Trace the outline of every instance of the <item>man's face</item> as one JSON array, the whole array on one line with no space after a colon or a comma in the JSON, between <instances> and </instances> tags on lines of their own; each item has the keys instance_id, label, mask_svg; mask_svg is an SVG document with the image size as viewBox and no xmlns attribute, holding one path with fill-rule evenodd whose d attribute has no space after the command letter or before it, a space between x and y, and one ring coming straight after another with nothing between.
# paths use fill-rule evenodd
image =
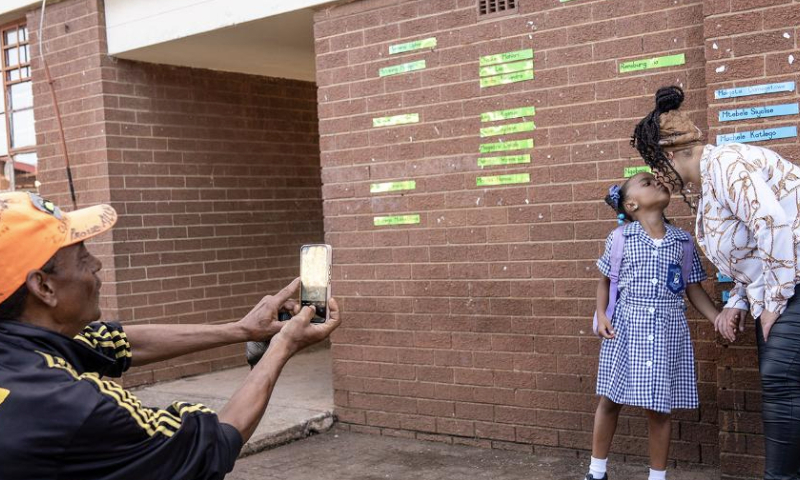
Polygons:
<instances>
[{"instance_id":1,"label":"man's face","mask_svg":"<svg viewBox=\"0 0 800 480\"><path fill-rule=\"evenodd\" d=\"M47 275L52 281L58 301L55 314L63 322L82 326L100 319L99 296L100 288L102 282L97 275L103 264L87 250L83 242L63 248L56 253L55 260L54 273Z\"/></svg>"}]
</instances>

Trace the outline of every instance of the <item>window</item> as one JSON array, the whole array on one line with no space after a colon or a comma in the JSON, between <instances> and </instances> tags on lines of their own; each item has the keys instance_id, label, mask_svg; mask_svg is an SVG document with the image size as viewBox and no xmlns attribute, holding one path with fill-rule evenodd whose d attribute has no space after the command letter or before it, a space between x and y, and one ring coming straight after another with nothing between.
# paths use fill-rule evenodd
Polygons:
<instances>
[{"instance_id":1,"label":"window","mask_svg":"<svg viewBox=\"0 0 800 480\"><path fill-rule=\"evenodd\" d=\"M27 26L23 23L19 22L0 27L0 48L2 52L0 66L2 77L0 101L0 168L0 190L35 190L39 184L36 180L37 162L33 107L33 97L30 60L30 49Z\"/></svg>"},{"instance_id":2,"label":"window","mask_svg":"<svg viewBox=\"0 0 800 480\"><path fill-rule=\"evenodd\" d=\"M492 16L492 17L501 15L515 13L517 10L517 0L478 0L478 10L479 16Z\"/></svg>"}]
</instances>

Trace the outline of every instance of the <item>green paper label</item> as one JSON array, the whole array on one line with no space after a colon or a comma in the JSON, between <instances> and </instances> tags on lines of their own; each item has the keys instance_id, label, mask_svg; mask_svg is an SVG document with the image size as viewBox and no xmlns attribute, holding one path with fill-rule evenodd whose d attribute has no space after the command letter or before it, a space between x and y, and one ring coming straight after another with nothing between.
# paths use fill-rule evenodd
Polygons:
<instances>
[{"instance_id":1,"label":"green paper label","mask_svg":"<svg viewBox=\"0 0 800 480\"><path fill-rule=\"evenodd\" d=\"M685 54L679 54L675 55L665 56L648 59L636 60L619 64L619 73L625 73L643 70L661 68L673 66L683 65L686 63Z\"/></svg>"},{"instance_id":2,"label":"green paper label","mask_svg":"<svg viewBox=\"0 0 800 480\"><path fill-rule=\"evenodd\" d=\"M382 77L396 75L414 71L421 70L426 68L426 60L421 60L419 61L411 62L394 66L386 67L379 69L379 76Z\"/></svg>"},{"instance_id":3,"label":"green paper label","mask_svg":"<svg viewBox=\"0 0 800 480\"><path fill-rule=\"evenodd\" d=\"M478 158L478 166L482 167L504 165L520 164L531 163L531 157L528 153L524 155L492 157Z\"/></svg>"},{"instance_id":4,"label":"green paper label","mask_svg":"<svg viewBox=\"0 0 800 480\"><path fill-rule=\"evenodd\" d=\"M508 84L534 79L534 74L533 70L527 70L525 71L513 73L490 77L485 77L480 79L480 87L482 88Z\"/></svg>"},{"instance_id":5,"label":"green paper label","mask_svg":"<svg viewBox=\"0 0 800 480\"><path fill-rule=\"evenodd\" d=\"M521 50L486 56L481 56L479 65L482 67L495 64L524 60L533 59L534 55L533 49L524 49L526 50Z\"/></svg>"},{"instance_id":6,"label":"green paper label","mask_svg":"<svg viewBox=\"0 0 800 480\"><path fill-rule=\"evenodd\" d=\"M524 174L515 174L494 176L482 177L477 177L476 182L476 186L489 186L513 184L530 183L530 174L526 173Z\"/></svg>"},{"instance_id":7,"label":"green paper label","mask_svg":"<svg viewBox=\"0 0 800 480\"><path fill-rule=\"evenodd\" d=\"M387 216L379 217L374 217L374 226L380 226L405 225L418 224L420 223L420 215L416 214L412 215Z\"/></svg>"},{"instance_id":8,"label":"green paper label","mask_svg":"<svg viewBox=\"0 0 800 480\"><path fill-rule=\"evenodd\" d=\"M428 48L435 48L437 45L437 38L435 37L425 39L401 44L393 45L389 47L389 53L394 54L418 50Z\"/></svg>"},{"instance_id":9,"label":"green paper label","mask_svg":"<svg viewBox=\"0 0 800 480\"><path fill-rule=\"evenodd\" d=\"M650 173L652 172L649 166L639 166L637 167L626 167L624 170L624 177L627 178L633 177L639 173L645 172Z\"/></svg>"},{"instance_id":10,"label":"green paper label","mask_svg":"<svg viewBox=\"0 0 800 480\"><path fill-rule=\"evenodd\" d=\"M373 127L379 127L399 125L414 123L419 123L419 114L413 113L415 114L406 114L386 117L374 118L373 121Z\"/></svg>"},{"instance_id":11,"label":"green paper label","mask_svg":"<svg viewBox=\"0 0 800 480\"><path fill-rule=\"evenodd\" d=\"M483 137L495 136L505 134L510 134L533 131L536 128L534 122L523 122L521 123L509 124L505 125L481 128L480 131L480 136Z\"/></svg>"},{"instance_id":12,"label":"green paper label","mask_svg":"<svg viewBox=\"0 0 800 480\"><path fill-rule=\"evenodd\" d=\"M416 182L412 180L412 181L391 182L383 183L371 184L370 191L372 193L379 193L399 191L408 190L416 190Z\"/></svg>"},{"instance_id":13,"label":"green paper label","mask_svg":"<svg viewBox=\"0 0 800 480\"><path fill-rule=\"evenodd\" d=\"M481 122L487 122L519 118L529 116L535 116L535 107L531 106L491 112L486 112L481 115Z\"/></svg>"},{"instance_id":14,"label":"green paper label","mask_svg":"<svg viewBox=\"0 0 800 480\"><path fill-rule=\"evenodd\" d=\"M531 71L534 67L534 63L533 60L524 61L484 67L480 68L479 73L481 77L498 75L516 72L530 69Z\"/></svg>"},{"instance_id":15,"label":"green paper label","mask_svg":"<svg viewBox=\"0 0 800 480\"><path fill-rule=\"evenodd\" d=\"M495 152L517 150L530 149L534 147L533 139L526 139L528 140L523 140L485 144L480 145L480 153L491 153Z\"/></svg>"}]
</instances>

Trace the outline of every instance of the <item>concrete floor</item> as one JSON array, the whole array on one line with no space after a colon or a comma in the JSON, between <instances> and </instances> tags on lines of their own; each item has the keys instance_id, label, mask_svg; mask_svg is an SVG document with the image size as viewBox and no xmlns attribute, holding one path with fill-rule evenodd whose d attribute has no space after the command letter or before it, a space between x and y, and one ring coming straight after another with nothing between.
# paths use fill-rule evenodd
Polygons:
<instances>
[{"instance_id":1,"label":"concrete floor","mask_svg":"<svg viewBox=\"0 0 800 480\"><path fill-rule=\"evenodd\" d=\"M290 359L279 378L265 416L252 437L243 450L243 454L249 454L315 433L327 430L333 424L333 394L330 349L318 349L307 353L302 353ZM220 410L240 385L250 370L248 366L158 384L135 390L135 395L147 406L163 408L176 401L201 403L214 410Z\"/></svg>"},{"instance_id":2,"label":"concrete floor","mask_svg":"<svg viewBox=\"0 0 800 480\"><path fill-rule=\"evenodd\" d=\"M358 434L332 425L333 399L330 350L322 349L299 355L290 360L279 380L264 419L243 451L246 457L240 458L234 471L227 476L226 480L368 480L391 479L428 480L484 479L501 480L583 480L587 467L586 461L578 461L574 458L537 456L524 453L426 442L409 439ZM175 401L200 402L218 411L241 384L250 368L244 367L159 384L136 390L135 394L145 405L163 407ZM610 478L617 480L647 479L647 468L640 465L618 464L610 466ZM668 480L719 480L719 473L712 469L670 470ZM310 434L328 431L308 438Z\"/></svg>"},{"instance_id":3,"label":"concrete floor","mask_svg":"<svg viewBox=\"0 0 800 480\"><path fill-rule=\"evenodd\" d=\"M380 479L411 480L452 480L471 479L512 480L583 480L588 467L586 463L572 458L538 456L519 452L483 449L399 438L357 434L335 427L328 432L241 459L226 480L376 480ZM647 480L648 469L640 465L610 465L609 477L614 480ZM668 480L712 480L720 478L718 471L711 469L675 470L668 471Z\"/></svg>"}]
</instances>

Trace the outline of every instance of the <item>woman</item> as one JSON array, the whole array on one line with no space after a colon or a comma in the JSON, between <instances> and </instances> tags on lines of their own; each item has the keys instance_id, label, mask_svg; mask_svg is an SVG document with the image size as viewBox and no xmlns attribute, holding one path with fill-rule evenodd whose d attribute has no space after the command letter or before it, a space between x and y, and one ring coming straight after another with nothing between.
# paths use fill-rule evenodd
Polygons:
<instances>
[{"instance_id":1,"label":"woman","mask_svg":"<svg viewBox=\"0 0 800 480\"><path fill-rule=\"evenodd\" d=\"M637 124L631 143L659 177L686 198L692 186L699 186L701 195L695 208L697 212L696 235L701 248L720 271L736 281L729 300L714 325L728 340L734 340L736 328L743 330L746 311L750 310L756 321L762 392L762 415L766 447L765 479L795 479L800 469L800 294L794 294L799 281L797 257L800 228L800 169L770 149L745 144L703 145L701 131L679 108L685 96L679 87L664 87L656 93L656 108Z\"/></svg>"}]
</instances>

